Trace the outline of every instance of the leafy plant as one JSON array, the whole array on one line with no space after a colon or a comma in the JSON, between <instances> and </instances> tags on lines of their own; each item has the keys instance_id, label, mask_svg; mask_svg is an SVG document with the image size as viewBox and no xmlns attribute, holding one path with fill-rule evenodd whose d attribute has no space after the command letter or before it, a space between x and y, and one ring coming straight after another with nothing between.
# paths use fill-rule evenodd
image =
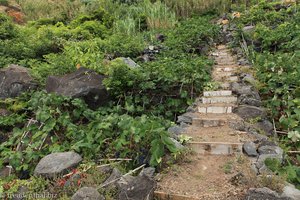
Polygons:
<instances>
[{"instance_id":1,"label":"leafy plant","mask_svg":"<svg viewBox=\"0 0 300 200\"><path fill-rule=\"evenodd\" d=\"M280 141L284 149L290 151L298 151L300 147L299 137L299 124L300 120L299 103L300 94L299 89L299 78L300 73L299 68L299 40L300 36L299 27L299 5L293 3L288 6L278 1L269 1L262 0L258 4L252 5L249 9L245 10L241 18L232 20L241 29L235 32L235 39L234 44L242 43L247 45L249 52L247 56L253 61L256 76L260 82L259 90L266 107L270 110L271 117L275 119L277 129L280 129L287 133L280 135ZM291 156L290 160L286 165L282 165L273 161L265 161L269 168L281 175L286 177L288 181L299 186L299 168L296 166L300 163L295 156ZM244 33L243 28L248 25L252 25L256 28L250 33Z\"/></svg>"},{"instance_id":2,"label":"leafy plant","mask_svg":"<svg viewBox=\"0 0 300 200\"><path fill-rule=\"evenodd\" d=\"M282 166L277 159L267 158L265 161L266 166L271 170L276 173L284 177L286 177L287 181L288 181L296 185L297 189L298 188L300 187L300 168L294 165L291 165L288 161L288 165L286 166Z\"/></svg>"},{"instance_id":3,"label":"leafy plant","mask_svg":"<svg viewBox=\"0 0 300 200\"><path fill-rule=\"evenodd\" d=\"M169 138L166 129L168 122L156 117L149 117L145 115L135 118L125 114L118 114L118 110L102 109L95 111L88 109L86 104L82 100L76 99L72 100L68 98L40 92L36 92L28 96L23 96L18 100L24 104L22 111L27 113L27 115L21 115L22 119L16 122L24 124L13 129L13 135L5 142L0 145L2 159L1 164L6 160L18 171L31 170L34 168L34 164L42 157L52 152L74 150L80 153L87 159L91 159L111 157L132 158L134 165L147 162L154 166L158 165L161 161L161 158L167 150L173 152L177 151L173 143ZM16 121L12 123L2 122L1 127L12 126ZM86 120L86 124L81 122ZM28 122L24 121L29 118Z\"/></svg>"}]
</instances>

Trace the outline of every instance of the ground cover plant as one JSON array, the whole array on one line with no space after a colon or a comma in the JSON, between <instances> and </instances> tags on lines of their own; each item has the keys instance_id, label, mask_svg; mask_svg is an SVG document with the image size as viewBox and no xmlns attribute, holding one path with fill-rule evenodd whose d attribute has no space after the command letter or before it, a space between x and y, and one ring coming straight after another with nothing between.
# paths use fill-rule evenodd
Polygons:
<instances>
[{"instance_id":1,"label":"ground cover plant","mask_svg":"<svg viewBox=\"0 0 300 200\"><path fill-rule=\"evenodd\" d=\"M258 3L253 5L249 9L241 11L241 18L233 20L237 27L235 34L235 40L232 46L238 46L242 44L248 57L252 62L255 69L255 73L256 77L259 81L258 88L271 114L271 118L275 119L277 129L281 131L278 136L283 148L289 153L289 162L286 166L276 167L272 168L281 174L286 173L290 182L292 182L299 187L300 183L299 156L295 156L299 153L300 145L300 137L299 133L300 129L299 100L300 96L299 89L300 66L299 65L300 48L299 44L300 34L299 23L300 21L299 6L296 2L274 1L265 1L263 0ZM253 31L243 31L244 26L253 26Z\"/></svg>"},{"instance_id":2,"label":"ground cover plant","mask_svg":"<svg viewBox=\"0 0 300 200\"><path fill-rule=\"evenodd\" d=\"M162 2L144 1L59 1L59 4L31 0L29 1L17 1L24 13L25 24L16 24L13 19L5 14L0 14L0 68L6 67L10 64L18 64L28 68L39 86L37 90L24 94L19 97L0 101L0 108L7 110L9 114L0 117L0 166L11 166L15 174L7 180L1 180L0 191L13 192L21 184L15 178L27 179L33 174L33 170L39 160L49 153L73 150L82 155L86 161L97 162L102 159L113 158L131 158L123 167L130 169L145 164L149 166L160 166L164 161L164 154L169 153L176 157L179 153L170 138L167 130L178 115L184 112L202 90L206 82L210 81L210 74L212 63L206 56L209 47L218 36L220 27L211 23L212 16L194 16L188 19L176 14L173 8ZM48 75L63 75L74 71L80 66L92 69L107 76L104 83L112 98L108 105L94 110L90 109L84 101L46 93L43 89ZM129 57L138 63L140 67L131 69L118 57ZM150 62L142 62L141 57L154 47L158 49ZM34 187L41 180L33 180L30 186ZM164 40L157 39L157 35L164 35ZM40 186L52 184L43 181Z\"/></svg>"}]
</instances>

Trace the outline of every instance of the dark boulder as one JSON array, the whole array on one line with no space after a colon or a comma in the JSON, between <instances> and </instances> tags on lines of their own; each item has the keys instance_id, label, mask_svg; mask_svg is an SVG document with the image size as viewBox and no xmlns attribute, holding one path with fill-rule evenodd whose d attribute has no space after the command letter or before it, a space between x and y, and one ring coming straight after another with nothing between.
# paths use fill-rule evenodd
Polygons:
<instances>
[{"instance_id":1,"label":"dark boulder","mask_svg":"<svg viewBox=\"0 0 300 200\"><path fill-rule=\"evenodd\" d=\"M16 65L11 65L6 68L0 69L0 99L11 98L17 97L18 96L22 93L29 90L36 89L37 85L33 80L33 79L30 75L28 69L24 67Z\"/></svg>"},{"instance_id":2,"label":"dark boulder","mask_svg":"<svg viewBox=\"0 0 300 200\"><path fill-rule=\"evenodd\" d=\"M197 117L196 116L196 114L191 112L188 112L183 114L179 116L178 115L177 123L183 123L181 122L188 124L192 124L193 118Z\"/></svg>"},{"instance_id":3,"label":"dark boulder","mask_svg":"<svg viewBox=\"0 0 300 200\"><path fill-rule=\"evenodd\" d=\"M125 199L136 200L149 200L154 198L154 191L156 187L157 184L155 180L150 176L145 173L142 173L136 177L128 176L128 178L124 177L118 182L119 192L119 199L121 200Z\"/></svg>"},{"instance_id":4,"label":"dark boulder","mask_svg":"<svg viewBox=\"0 0 300 200\"><path fill-rule=\"evenodd\" d=\"M260 130L264 132L267 136L271 136L274 135L274 129L273 125L269 120L265 119L264 120L258 121L254 126L255 128Z\"/></svg>"},{"instance_id":5,"label":"dark boulder","mask_svg":"<svg viewBox=\"0 0 300 200\"><path fill-rule=\"evenodd\" d=\"M235 113L245 120L248 120L256 118L265 118L266 114L265 110L263 108L252 106L246 105L242 105L234 109L234 113Z\"/></svg>"},{"instance_id":6,"label":"dark boulder","mask_svg":"<svg viewBox=\"0 0 300 200\"><path fill-rule=\"evenodd\" d=\"M240 95L238 98L238 104L242 104L247 105L256 106L258 107L262 105L262 104L261 100L257 99L257 98L256 94L251 95L247 95L243 94L244 95Z\"/></svg>"},{"instance_id":7,"label":"dark boulder","mask_svg":"<svg viewBox=\"0 0 300 200\"><path fill-rule=\"evenodd\" d=\"M264 187L265 188L250 188L244 199L245 200L291 200L291 198L286 197L282 197L276 192L268 188Z\"/></svg>"},{"instance_id":8,"label":"dark boulder","mask_svg":"<svg viewBox=\"0 0 300 200\"><path fill-rule=\"evenodd\" d=\"M109 177L100 185L104 188L106 188L115 189L117 186L117 181L122 177L122 173L116 168L114 168L111 173Z\"/></svg>"},{"instance_id":9,"label":"dark boulder","mask_svg":"<svg viewBox=\"0 0 300 200\"><path fill-rule=\"evenodd\" d=\"M109 101L109 95L105 87L102 82L105 77L104 75L97 74L95 71L81 67L78 70L74 72L60 77L56 76L49 76L46 83L46 91L49 93L53 93L74 98L80 98L84 99L87 104L92 108L96 108L103 105Z\"/></svg>"},{"instance_id":10,"label":"dark boulder","mask_svg":"<svg viewBox=\"0 0 300 200\"><path fill-rule=\"evenodd\" d=\"M235 82L231 84L231 88L233 92L234 93L238 95L238 96L242 96L242 98L249 98L254 99L260 101L260 96L257 90L252 86L248 84L243 83L239 83Z\"/></svg>"},{"instance_id":11,"label":"dark boulder","mask_svg":"<svg viewBox=\"0 0 300 200\"><path fill-rule=\"evenodd\" d=\"M243 149L245 153L249 156L254 156L255 158L258 154L256 150L256 145L252 142L247 142L243 144Z\"/></svg>"},{"instance_id":12,"label":"dark boulder","mask_svg":"<svg viewBox=\"0 0 300 200\"><path fill-rule=\"evenodd\" d=\"M173 126L168 129L169 134L170 132L171 137L176 139L180 136L179 135L186 133L186 129L181 127L177 125Z\"/></svg>"},{"instance_id":13,"label":"dark boulder","mask_svg":"<svg viewBox=\"0 0 300 200\"><path fill-rule=\"evenodd\" d=\"M71 200L105 200L105 197L98 192L95 188L89 187L82 187L84 188L80 188L72 197Z\"/></svg>"}]
</instances>

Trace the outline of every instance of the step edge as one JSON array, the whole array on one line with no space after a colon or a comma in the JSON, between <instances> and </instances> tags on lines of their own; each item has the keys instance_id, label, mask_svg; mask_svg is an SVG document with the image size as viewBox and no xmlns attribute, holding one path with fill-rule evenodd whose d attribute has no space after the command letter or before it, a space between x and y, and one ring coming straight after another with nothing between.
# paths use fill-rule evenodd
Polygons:
<instances>
[{"instance_id":1,"label":"step edge","mask_svg":"<svg viewBox=\"0 0 300 200\"><path fill-rule=\"evenodd\" d=\"M197 144L201 145L202 144L207 145L207 144L226 145L242 145L245 143L230 142L204 142L190 141L191 142L187 142L187 144Z\"/></svg>"},{"instance_id":2,"label":"step edge","mask_svg":"<svg viewBox=\"0 0 300 200\"><path fill-rule=\"evenodd\" d=\"M184 195L169 193L164 192L160 191L154 191L154 196L156 197L158 196L158 198L162 198L164 200L172 200L174 198L184 198L186 200L200 200L202 199L198 198L192 196ZM163 197L157 195L164 195L162 196Z\"/></svg>"}]
</instances>

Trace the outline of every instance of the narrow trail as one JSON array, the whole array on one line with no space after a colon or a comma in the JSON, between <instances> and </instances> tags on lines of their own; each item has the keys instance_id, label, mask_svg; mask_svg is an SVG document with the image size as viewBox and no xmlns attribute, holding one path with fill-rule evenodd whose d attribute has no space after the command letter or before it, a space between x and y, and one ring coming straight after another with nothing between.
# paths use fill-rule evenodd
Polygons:
<instances>
[{"instance_id":1,"label":"narrow trail","mask_svg":"<svg viewBox=\"0 0 300 200\"><path fill-rule=\"evenodd\" d=\"M232 112L237 103L237 98L230 89L231 83L239 80L237 75L243 66L239 66L227 47L220 44L212 55L216 63L212 72L213 80L220 83L220 88L215 91L204 91L202 95L202 101L198 103L198 112L196 112L192 120L192 124L187 130L186 135L193 138L187 145L195 152L190 155L181 163L172 167L167 173L162 175L161 179L158 184L158 188L156 192L156 198L162 200L174 200L231 199L241 199L244 193L247 189L247 184L239 183L235 182L236 174L251 174L250 159L242 154L242 149L243 143L247 141L253 141L252 136L244 132L237 131L231 128L230 124L242 119Z\"/></svg>"}]
</instances>

